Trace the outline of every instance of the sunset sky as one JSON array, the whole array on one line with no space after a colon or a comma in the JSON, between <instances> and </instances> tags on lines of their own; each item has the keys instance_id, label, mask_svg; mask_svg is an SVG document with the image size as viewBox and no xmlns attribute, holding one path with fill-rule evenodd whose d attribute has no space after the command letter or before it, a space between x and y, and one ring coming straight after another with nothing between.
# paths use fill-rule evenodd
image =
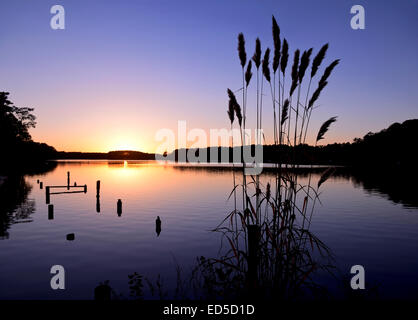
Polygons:
<instances>
[{"instance_id":1,"label":"sunset sky","mask_svg":"<svg viewBox=\"0 0 418 320\"><path fill-rule=\"evenodd\" d=\"M0 3L0 91L10 91L10 99L19 107L34 107L38 125L31 132L34 140L51 144L58 150L73 151L107 151L119 149L127 149L154 152L158 144L154 138L156 132L163 128L177 129L177 121L186 119L188 129L228 128L226 88L239 90L241 81L241 70L237 53L237 34L243 31L247 44L247 56L252 57L256 36L260 37L263 49L272 46L271 27L271 15L275 16L281 28L281 35L289 40L291 56L296 48L305 49L314 47L314 56L323 44L329 42L330 46L323 66L338 58L341 60L319 100L320 108L314 113L311 127L313 136L322 122L332 116L338 116L338 121L331 129L323 143L350 141L371 131L378 131L393 123L417 117L418 85L418 37L418 0L363 1L333 0L212 0L208 1L158 0L83 1L73 0L14 0ZM50 26L50 7L55 4L63 5L66 13L66 30L52 30ZM366 12L366 30L353 30L350 26L350 7L356 4L363 5ZM255 125L255 100L250 96L248 122ZM271 102L265 105L266 125L271 125Z\"/></svg>"}]
</instances>

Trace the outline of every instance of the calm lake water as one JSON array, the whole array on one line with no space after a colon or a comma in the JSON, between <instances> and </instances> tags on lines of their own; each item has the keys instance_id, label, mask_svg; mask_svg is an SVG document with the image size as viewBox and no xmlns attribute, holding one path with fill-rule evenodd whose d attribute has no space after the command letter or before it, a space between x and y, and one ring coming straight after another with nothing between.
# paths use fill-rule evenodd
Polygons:
<instances>
[{"instance_id":1,"label":"calm lake water","mask_svg":"<svg viewBox=\"0 0 418 320\"><path fill-rule=\"evenodd\" d=\"M0 225L0 299L92 299L95 286L108 279L115 292L129 298L128 275L136 272L150 279L155 279L160 275L166 288L170 289L176 281L176 265L181 266L186 273L193 267L197 256L216 257L220 248L220 234L211 232L233 208L233 202L226 200L232 189L232 171L181 167L142 162L104 161L60 162L50 171L43 174L12 179L1 185ZM365 267L367 285L378 286L379 296L383 298L418 298L418 207L415 194L402 191L402 186L392 187L378 178L365 180L360 176L343 173L330 178L321 188L321 204L316 207L311 231L332 249L335 255L338 277L350 277L350 266L359 264ZM45 185L66 185L67 171L71 171L71 183L88 186L87 193L79 193L51 195L51 202L54 206L54 220L49 219L45 196ZM50 286L50 268L54 265L63 265L66 272L66 290L52 290ZM336 294L341 283L319 275L317 281L322 281ZM96 180L101 180L100 213L97 212ZM162 232L157 237L155 221L158 215L162 220ZM262 183L273 180L273 176L266 173L262 175ZM122 215L117 214L117 199L123 202ZM68 241L65 236L70 233L75 233L75 241ZM36 180L42 181L44 186L42 190ZM315 185L320 175L313 175Z\"/></svg>"}]
</instances>

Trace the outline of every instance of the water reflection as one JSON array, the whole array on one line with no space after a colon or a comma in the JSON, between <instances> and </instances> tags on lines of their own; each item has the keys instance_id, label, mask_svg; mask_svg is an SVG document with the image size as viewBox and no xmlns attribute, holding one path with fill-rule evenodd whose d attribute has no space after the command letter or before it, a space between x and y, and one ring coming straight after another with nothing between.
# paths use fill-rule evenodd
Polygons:
<instances>
[{"instance_id":1,"label":"water reflection","mask_svg":"<svg viewBox=\"0 0 418 320\"><path fill-rule=\"evenodd\" d=\"M25 180L24 176L8 176L0 186L0 239L9 239L9 228L14 224L32 222L31 216L35 211L35 201L31 199L28 199L28 195L32 188Z\"/></svg>"},{"instance_id":2,"label":"water reflection","mask_svg":"<svg viewBox=\"0 0 418 320\"><path fill-rule=\"evenodd\" d=\"M156 220L156 230L157 236L159 236L161 232L161 220L159 216L158 216Z\"/></svg>"},{"instance_id":3,"label":"water reflection","mask_svg":"<svg viewBox=\"0 0 418 320\"><path fill-rule=\"evenodd\" d=\"M334 174L334 178L341 178L352 182L354 187L363 189L370 194L381 196L395 203L399 203L410 208L418 208L418 198L415 191L415 182L418 177L417 171L393 171L389 170L385 172L370 170L366 170L347 168L337 168ZM35 211L35 201L27 198L32 188L25 180L22 175L11 175L0 186L0 239L7 239L9 236L8 231L11 225L17 223L32 222L31 214ZM227 166L217 167L211 166L207 167L199 166L173 166L172 168L185 174L198 172L213 175L224 175L229 173L233 169ZM109 168L121 168L126 172L142 167L136 163L128 163L125 161L110 161L105 164ZM298 174L301 178L306 178L311 171L319 174L325 169L321 168L300 168ZM100 181L96 181L96 212L101 213L100 190ZM264 168L263 176L268 177L274 177L274 172L268 168ZM161 232L161 221L159 216L156 221L156 231L158 237ZM117 202L117 214L120 218L122 214L122 203L119 199ZM56 165L51 165L46 171L54 169ZM53 212L49 212L49 218L53 220ZM82 163L73 163L70 165L82 165ZM41 185L45 182L39 180Z\"/></svg>"},{"instance_id":4,"label":"water reflection","mask_svg":"<svg viewBox=\"0 0 418 320\"><path fill-rule=\"evenodd\" d=\"M416 182L418 178L418 170L414 169L395 170L391 169L384 171L380 169L377 170L369 169L337 167L333 174L333 178L341 178L348 181L351 181L356 188L361 187L370 194L381 196L395 203L399 203L407 207L414 208L418 208L418 198L416 194ZM215 167L213 166L174 166L173 168L187 174L187 172L203 172L214 175L221 175L233 170L228 166ZM321 167L308 168L304 167L298 169L298 176L302 178L307 178L310 172L320 175L325 169ZM274 177L274 170L270 168L264 168L263 175L269 177ZM236 172L241 169L235 168Z\"/></svg>"},{"instance_id":5,"label":"water reflection","mask_svg":"<svg viewBox=\"0 0 418 320\"><path fill-rule=\"evenodd\" d=\"M416 182L418 178L418 174L417 170L389 170L385 171L379 170L374 170L348 169L340 168L337 172L337 176L339 176L352 181L354 186L363 188L370 194L382 196L395 203L399 203L407 207L414 208L418 208L418 198L416 192Z\"/></svg>"},{"instance_id":6,"label":"water reflection","mask_svg":"<svg viewBox=\"0 0 418 320\"><path fill-rule=\"evenodd\" d=\"M177 288L173 257L185 271L196 266L196 256L216 257L219 251L219 235L211 232L233 208L233 200L226 200L232 188L232 168L181 167L151 163L130 162L111 165L104 161L91 162L59 163L55 170L45 175L29 176L11 179L0 187L0 236L5 239L10 232L10 241L0 241L0 261L8 261L0 267L0 298L55 298L54 294L36 283L45 275L45 262L62 263L73 270L72 289L64 292L62 298L92 299L92 288L105 279L110 279L113 287L118 290L126 287L126 276L135 271L153 281L154 298L158 298L158 274L163 275L165 289ZM385 293L391 292L397 297L396 287L402 283L404 293L418 288L417 265L413 254L418 248L418 221L415 214L418 203L409 189L415 176L410 173L391 175L384 173L358 172L338 167L333 176L325 185L313 226L315 234L328 245L337 256L343 271L353 264L364 264L368 271L369 278L375 277L376 283L383 279L386 286L394 278L392 287L381 289ZM199 259L200 274L194 283L211 292L226 292L238 287L240 277L226 269L212 268L208 261ZM70 195L51 195L51 202L54 206L56 216L50 215L45 200L46 186L66 184L68 170L80 186L87 184L90 192ZM275 178L275 174L266 168L260 180L264 185ZM309 169L300 169L299 174L302 185L308 178ZM30 278L20 278L27 265L35 272ZM316 168L312 178L315 186L324 168ZM119 218L117 204L119 197L123 203L123 217ZM226 285L211 288L207 286L209 279ZM11 225L20 221L33 221L29 224L22 224L11 229ZM74 240L66 241L66 234L74 233ZM27 293L18 290L19 286L31 288ZM405 282L398 278L396 274L405 274ZM21 265L21 257L25 257L27 264ZM41 191L37 180L45 185ZM223 241L223 248L228 247L228 241ZM394 206L393 202L400 203L404 206ZM22 211L21 207L32 207ZM102 183L98 189L98 179Z\"/></svg>"},{"instance_id":7,"label":"water reflection","mask_svg":"<svg viewBox=\"0 0 418 320\"><path fill-rule=\"evenodd\" d=\"M100 213L100 191L101 181L99 180L97 181L96 182L96 212L99 213Z\"/></svg>"}]
</instances>

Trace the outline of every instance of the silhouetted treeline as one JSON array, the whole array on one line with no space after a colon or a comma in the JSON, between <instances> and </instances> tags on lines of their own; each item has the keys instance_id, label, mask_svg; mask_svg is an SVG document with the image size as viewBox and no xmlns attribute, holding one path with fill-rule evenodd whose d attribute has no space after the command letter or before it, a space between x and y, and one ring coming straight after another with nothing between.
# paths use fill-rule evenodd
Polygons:
<instances>
[{"instance_id":1,"label":"silhouetted treeline","mask_svg":"<svg viewBox=\"0 0 418 320\"><path fill-rule=\"evenodd\" d=\"M263 147L263 163L286 163L290 164L295 163L299 164L336 165L365 166L375 166L410 167L416 164L415 150L416 140L418 137L418 119L404 121L402 124L394 123L388 128L376 133L369 133L362 138L356 138L353 143L336 143L317 147L304 144L293 147L285 145L267 145ZM212 147L201 149L190 149L186 151L193 154L197 157L201 156L202 162L209 162L213 161L222 162L230 162L233 157L233 152L232 148L222 147ZM176 150L171 154L177 162L179 159L179 153L183 154L185 149ZM229 150L229 161L221 157L222 153L227 154ZM252 145L245 148L251 148L251 155L254 155L255 147ZM219 155L217 159L211 159L211 153ZM235 147L236 151L242 147Z\"/></svg>"},{"instance_id":2,"label":"silhouetted treeline","mask_svg":"<svg viewBox=\"0 0 418 320\"><path fill-rule=\"evenodd\" d=\"M402 124L398 123L393 124L387 128L377 133L372 133L370 132L361 139L355 139L354 145L355 163L380 164L388 164L398 166L414 166L417 164L416 149L418 134L418 119L413 119L402 122Z\"/></svg>"},{"instance_id":3,"label":"silhouetted treeline","mask_svg":"<svg viewBox=\"0 0 418 320\"><path fill-rule=\"evenodd\" d=\"M99 153L77 152L56 152L56 159L90 159L95 160L93 159L102 160L155 160L155 154L149 153L145 153L137 151L113 151L106 153Z\"/></svg>"},{"instance_id":4,"label":"silhouetted treeline","mask_svg":"<svg viewBox=\"0 0 418 320\"><path fill-rule=\"evenodd\" d=\"M36 123L36 117L32 114L33 108L17 107L8 99L9 92L0 92L0 148L2 156L0 158L0 171L11 170L18 168L22 169L26 166L33 166L44 162L44 161L55 157L56 150L52 147L44 143L38 143L33 141L29 132L29 128L35 127Z\"/></svg>"}]
</instances>

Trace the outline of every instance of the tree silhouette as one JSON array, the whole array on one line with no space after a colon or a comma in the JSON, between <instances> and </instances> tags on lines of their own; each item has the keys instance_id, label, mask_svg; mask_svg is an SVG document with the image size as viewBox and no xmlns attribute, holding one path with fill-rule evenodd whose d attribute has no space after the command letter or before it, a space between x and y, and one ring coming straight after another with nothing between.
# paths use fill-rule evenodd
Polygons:
<instances>
[{"instance_id":1,"label":"tree silhouette","mask_svg":"<svg viewBox=\"0 0 418 320\"><path fill-rule=\"evenodd\" d=\"M29 128L34 128L36 124L36 118L31 112L35 109L29 108L22 108L14 106L12 102L8 98L9 92L0 92L0 134L2 138L2 143L6 143L10 144L14 142L26 142L31 141L31 136L29 133Z\"/></svg>"},{"instance_id":2,"label":"tree silhouette","mask_svg":"<svg viewBox=\"0 0 418 320\"><path fill-rule=\"evenodd\" d=\"M34 128L36 125L36 116L32 113L34 109L25 107L17 107L8 99L9 93L7 92L0 92L0 149L2 152L3 157L0 158L0 164L4 164L21 167L27 159L31 159L31 162L53 158L56 151L54 148L42 143L37 143L33 141L29 131L30 128Z\"/></svg>"}]
</instances>

